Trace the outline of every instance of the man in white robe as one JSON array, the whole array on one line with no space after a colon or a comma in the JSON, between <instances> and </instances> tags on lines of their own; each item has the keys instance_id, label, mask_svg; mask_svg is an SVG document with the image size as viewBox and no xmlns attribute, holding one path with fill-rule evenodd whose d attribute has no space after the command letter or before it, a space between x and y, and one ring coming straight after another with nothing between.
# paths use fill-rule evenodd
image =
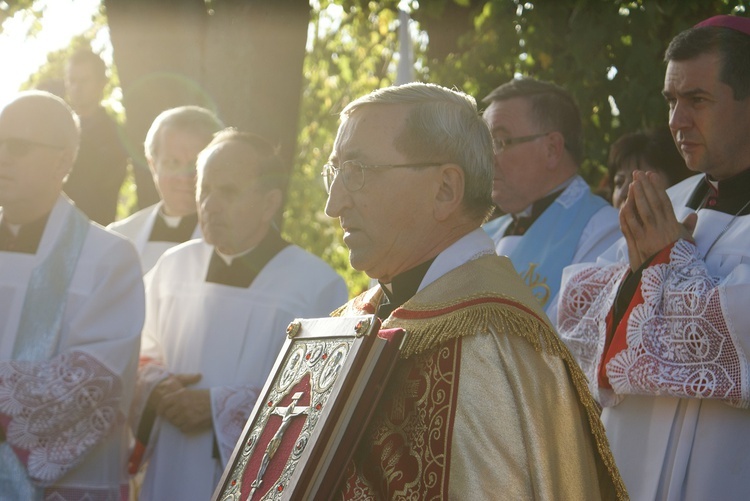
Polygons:
<instances>
[{"instance_id":1,"label":"man in white robe","mask_svg":"<svg viewBox=\"0 0 750 501\"><path fill-rule=\"evenodd\" d=\"M750 19L719 15L677 35L666 51L667 68L663 93L670 108L670 128L689 169L704 173L686 180L664 192L657 187L652 173L636 172L620 217L624 238L594 265L573 266L565 270L558 322L561 335L581 365L604 408L602 416L615 458L633 500L662 500L747 499L750 467L750 364L750 314L750 141Z\"/></svg>"},{"instance_id":2,"label":"man in white robe","mask_svg":"<svg viewBox=\"0 0 750 501\"><path fill-rule=\"evenodd\" d=\"M198 211L204 239L191 241L169 250L147 276L147 319L143 334L142 366L139 373L140 399L135 415L139 417L136 429L141 444L148 443L145 457L150 457L141 494L142 500L209 500L284 341L288 323L297 317L325 317L348 297L343 279L320 259L283 240L272 223L281 203L281 163L271 146L261 138L229 129L217 136L198 158ZM155 413L157 417L152 430L148 426Z\"/></svg>"},{"instance_id":3,"label":"man in white robe","mask_svg":"<svg viewBox=\"0 0 750 501\"><path fill-rule=\"evenodd\" d=\"M573 263L593 261L621 236L616 211L602 198L593 194L584 179L576 173L583 158L582 125L578 108L571 95L564 89L552 83L528 78L512 80L498 87L483 99L489 105L483 114L493 135L495 151L495 165L492 196L494 203L507 214L485 223L484 230L494 239L497 254L508 256L523 279L530 287L551 320L555 322L559 288L563 267Z\"/></svg>"},{"instance_id":4,"label":"man in white robe","mask_svg":"<svg viewBox=\"0 0 750 501\"><path fill-rule=\"evenodd\" d=\"M183 106L163 111L152 123L145 140L145 156L161 201L149 207L143 209L120 221L110 224L108 228L124 235L133 241L141 258L143 273L147 273L166 250L188 240L201 237L195 202L195 166L197 155L211 140L214 134L223 127L221 121L210 111L197 106Z\"/></svg>"},{"instance_id":5,"label":"man in white robe","mask_svg":"<svg viewBox=\"0 0 750 501\"><path fill-rule=\"evenodd\" d=\"M71 109L60 98L44 92L22 92L0 111L0 500L117 500L127 495L127 473L128 435L125 421L132 400L144 310L144 294L137 254L129 241L94 224L62 194L63 181L73 165L79 140L78 125Z\"/></svg>"}]
</instances>

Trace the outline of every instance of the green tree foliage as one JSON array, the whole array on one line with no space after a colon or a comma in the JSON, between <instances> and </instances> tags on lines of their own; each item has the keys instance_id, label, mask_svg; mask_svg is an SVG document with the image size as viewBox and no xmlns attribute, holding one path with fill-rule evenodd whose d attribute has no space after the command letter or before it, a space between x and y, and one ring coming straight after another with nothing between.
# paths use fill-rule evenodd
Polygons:
<instances>
[{"instance_id":1,"label":"green tree foliage","mask_svg":"<svg viewBox=\"0 0 750 501\"><path fill-rule=\"evenodd\" d=\"M666 123L666 107L661 96L664 67L662 59L665 46L675 34L702 19L718 13L744 13L744 0L695 0L691 1L647 0L634 1L565 0L526 2L519 0L434 0L407 3L421 31L429 40L425 51L416 55L419 79L463 90L480 100L495 87L519 74L557 82L570 90L580 105L584 121L588 159L581 171L593 186L604 182L605 164L610 143L625 132ZM324 258L345 276L353 295L367 285L367 277L350 269L340 227L321 212L326 200L318 175L330 152L338 124L338 113L345 104L372 90L392 83L398 41L396 37L398 1L324 0L314 6L305 72L297 165L293 174L285 216L285 232L289 238Z\"/></svg>"},{"instance_id":2,"label":"green tree foliage","mask_svg":"<svg viewBox=\"0 0 750 501\"><path fill-rule=\"evenodd\" d=\"M667 111L660 93L664 74L663 52L672 36L702 19L718 14L746 15L747 0L534 0L425 0L421 1L313 0L304 73L296 161L289 186L283 226L284 236L328 261L346 278L352 296L367 287L368 277L351 269L338 222L324 215L326 196L319 174L330 153L339 122L338 113L347 103L373 90L393 83L398 46L396 33L398 5L409 7L421 35L415 58L419 79L457 88L474 96L479 101L496 86L519 74L554 81L570 90L581 106L584 122L588 162L583 166L583 174L593 186L602 181L609 144L625 132L666 123ZM0 2L0 21L17 10L31 8L33 1Z\"/></svg>"},{"instance_id":3,"label":"green tree foliage","mask_svg":"<svg viewBox=\"0 0 750 501\"><path fill-rule=\"evenodd\" d=\"M304 83L298 147L298 159L290 183L284 215L284 233L289 239L323 258L345 277L351 294L358 294L368 285L367 275L351 269L348 262L348 251L343 242L339 222L324 215L326 197L320 174L332 148L339 122L338 112L351 101L378 88L393 84L394 55L398 47L396 34L397 14L394 2L349 2L339 3L322 0L312 14L308 51L304 69Z\"/></svg>"},{"instance_id":4,"label":"green tree foliage","mask_svg":"<svg viewBox=\"0 0 750 501\"><path fill-rule=\"evenodd\" d=\"M467 16L474 22L471 29L459 37L453 47L440 59L433 57L425 63L431 81L460 88L480 99L497 86L518 74L553 81L568 89L578 101L583 116L588 160L583 167L583 174L591 184L601 183L609 145L622 134L641 128L667 124L667 109L661 94L664 70L663 53L672 36L701 20L716 14L744 14L746 1L740 0L661 0L615 1L585 0L527 1L519 0L455 1L455 5L464 3ZM431 11L423 14L425 23L439 30L440 24ZM432 3L432 9L438 9L437 3ZM453 0L438 3L450 4Z\"/></svg>"},{"instance_id":5,"label":"green tree foliage","mask_svg":"<svg viewBox=\"0 0 750 501\"><path fill-rule=\"evenodd\" d=\"M0 0L0 33L2 33L2 25L6 20L12 18L17 12L22 12L29 16L31 16L36 20L30 27L29 36L32 36L41 29L41 20L43 15L43 11L37 7L34 6L35 0Z\"/></svg>"}]
</instances>

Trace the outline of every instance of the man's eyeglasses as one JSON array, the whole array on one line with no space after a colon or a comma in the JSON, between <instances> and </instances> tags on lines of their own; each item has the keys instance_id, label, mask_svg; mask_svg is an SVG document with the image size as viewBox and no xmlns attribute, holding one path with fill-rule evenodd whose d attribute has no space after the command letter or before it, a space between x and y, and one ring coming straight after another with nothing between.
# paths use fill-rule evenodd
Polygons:
<instances>
[{"instance_id":1,"label":"man's eyeglasses","mask_svg":"<svg viewBox=\"0 0 750 501\"><path fill-rule=\"evenodd\" d=\"M545 136L549 135L551 132L542 133L518 137L503 138L499 138L493 137L493 145L496 152L502 151L516 145L532 141Z\"/></svg>"},{"instance_id":2,"label":"man's eyeglasses","mask_svg":"<svg viewBox=\"0 0 750 501\"><path fill-rule=\"evenodd\" d=\"M344 186L348 191L353 192L360 190L364 186L365 180L365 170L400 168L420 168L441 165L441 162L428 162L405 164L375 165L365 165L358 161L354 160L348 160L341 163L338 167L329 162L325 164L322 173L326 192L330 194L332 185L339 174L341 174Z\"/></svg>"},{"instance_id":3,"label":"man's eyeglasses","mask_svg":"<svg viewBox=\"0 0 750 501\"><path fill-rule=\"evenodd\" d=\"M0 138L0 147L4 147L9 154L14 157L22 157L28 154L35 149L40 148L48 148L61 150L65 147L19 138Z\"/></svg>"}]
</instances>

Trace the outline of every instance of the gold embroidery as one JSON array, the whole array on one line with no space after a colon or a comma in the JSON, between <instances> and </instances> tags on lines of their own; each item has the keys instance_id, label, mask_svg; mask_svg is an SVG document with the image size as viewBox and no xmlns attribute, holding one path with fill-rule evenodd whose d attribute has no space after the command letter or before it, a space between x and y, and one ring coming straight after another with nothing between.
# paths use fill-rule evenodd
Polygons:
<instances>
[{"instance_id":1,"label":"gold embroidery","mask_svg":"<svg viewBox=\"0 0 750 501\"><path fill-rule=\"evenodd\" d=\"M449 341L465 336L478 335L487 335L494 331L498 335L518 335L527 340L536 350L556 356L562 359L567 367L580 402L586 410L588 420L600 457L614 484L618 499L628 499L627 491L614 461L603 426L599 417L600 410L589 391L586 377L571 354L547 321L542 310L534 311L535 316L513 305L518 303L517 297L526 297L520 287L520 281L505 257L488 256L479 258L451 271L403 305L402 309L410 313L423 313L417 318L400 318L392 316L383 322L383 328L400 327L409 332L401 354L402 359L415 356ZM371 309L378 304L381 292L379 287L374 287L348 303L337 311L338 315L360 314L366 306ZM468 291L488 291L472 294ZM532 307L527 301L524 306Z\"/></svg>"},{"instance_id":2,"label":"gold embroidery","mask_svg":"<svg viewBox=\"0 0 750 501\"><path fill-rule=\"evenodd\" d=\"M528 268L525 272L521 274L521 277L526 284L531 288L533 294L542 306L546 305L550 297L550 288L547 282L547 277L541 277L539 273L535 271L539 263L530 263Z\"/></svg>"}]
</instances>

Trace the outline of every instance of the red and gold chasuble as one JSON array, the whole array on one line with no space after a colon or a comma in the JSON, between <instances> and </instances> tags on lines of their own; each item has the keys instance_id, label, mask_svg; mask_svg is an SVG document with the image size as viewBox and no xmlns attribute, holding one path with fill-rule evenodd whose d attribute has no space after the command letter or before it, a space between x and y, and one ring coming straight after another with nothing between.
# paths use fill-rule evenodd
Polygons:
<instances>
[{"instance_id":1,"label":"red and gold chasuble","mask_svg":"<svg viewBox=\"0 0 750 501\"><path fill-rule=\"evenodd\" d=\"M405 496L417 489L425 499L443 499L448 492L450 451L458 385L458 371L460 363L461 339L455 339L438 349L400 361L392 377L379 412L370 427L366 441L358 452L360 460L367 457L378 459L372 462L363 461L362 478L353 475L349 476L344 498L356 498L358 493L373 492L368 486L375 486L374 492L383 493L390 499Z\"/></svg>"},{"instance_id":2,"label":"red and gold chasuble","mask_svg":"<svg viewBox=\"0 0 750 501\"><path fill-rule=\"evenodd\" d=\"M625 499L627 495L612 458L596 406L586 387L586 380L527 289L504 257L488 256L466 263L426 287L383 322L384 328L402 328L408 332L397 366L351 463L341 493L341 499L485 499L510 498ZM348 302L337 314L346 316L374 312L383 292L377 287Z\"/></svg>"}]
</instances>

